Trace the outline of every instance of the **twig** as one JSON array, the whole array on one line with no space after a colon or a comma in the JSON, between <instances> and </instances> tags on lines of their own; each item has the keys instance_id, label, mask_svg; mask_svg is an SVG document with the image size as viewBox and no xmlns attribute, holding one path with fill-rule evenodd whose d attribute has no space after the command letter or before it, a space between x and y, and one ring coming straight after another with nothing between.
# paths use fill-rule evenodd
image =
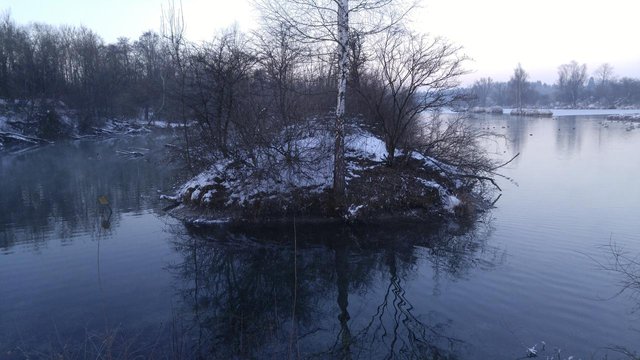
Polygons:
<instances>
[{"instance_id":1,"label":"twig","mask_svg":"<svg viewBox=\"0 0 640 360\"><path fill-rule=\"evenodd\" d=\"M458 176L466 178L471 178L479 180L489 181L490 182L500 191L503 191L495 181L494 179L489 177L476 175L460 174L462 175L458 175Z\"/></svg>"}]
</instances>

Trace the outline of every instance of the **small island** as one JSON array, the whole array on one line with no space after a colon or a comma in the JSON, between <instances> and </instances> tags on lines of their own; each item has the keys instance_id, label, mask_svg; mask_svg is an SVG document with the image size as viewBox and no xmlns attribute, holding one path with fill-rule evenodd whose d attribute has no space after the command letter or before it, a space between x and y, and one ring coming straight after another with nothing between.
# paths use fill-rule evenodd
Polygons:
<instances>
[{"instance_id":1,"label":"small island","mask_svg":"<svg viewBox=\"0 0 640 360\"><path fill-rule=\"evenodd\" d=\"M295 220L301 222L374 222L383 220L406 221L429 221L437 219L468 219L486 205L475 191L477 183L492 179L464 173L460 168L449 165L417 151L398 151L391 167L384 141L359 127L353 127L346 139L347 188L344 204L337 204L332 195L332 157L330 152L323 151L330 143L331 133L327 131L301 138L296 142L315 145L314 149L307 149L299 154L298 163L287 163L286 158L270 153L271 166L255 168L241 162L223 161L214 164L181 186L175 197L165 197L181 204L170 212L188 223L203 225L233 222L283 222Z\"/></svg>"}]
</instances>

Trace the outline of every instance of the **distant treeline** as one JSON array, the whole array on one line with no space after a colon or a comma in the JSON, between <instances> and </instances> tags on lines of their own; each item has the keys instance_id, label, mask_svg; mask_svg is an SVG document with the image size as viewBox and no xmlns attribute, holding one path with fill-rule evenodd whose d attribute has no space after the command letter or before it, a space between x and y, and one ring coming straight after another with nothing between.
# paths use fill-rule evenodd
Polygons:
<instances>
[{"instance_id":1,"label":"distant treeline","mask_svg":"<svg viewBox=\"0 0 640 360\"><path fill-rule=\"evenodd\" d=\"M585 63L581 65L573 61L567 64L563 64L558 67L558 78L554 84L547 84L540 81L529 81L529 77L519 64L508 82L496 82L489 78L481 78L468 88L471 95L472 106L480 106L484 107L497 105L507 107L566 107L579 108L590 107L613 108L640 106L640 79L625 77L618 78L614 76L613 67L607 63L603 64L590 74Z\"/></svg>"},{"instance_id":2,"label":"distant treeline","mask_svg":"<svg viewBox=\"0 0 640 360\"><path fill-rule=\"evenodd\" d=\"M139 116L149 117L150 112L163 110L163 88L173 80L175 72L160 36L153 32L146 32L134 41L121 37L116 43L108 44L94 32L85 27L62 26L58 27L38 23L25 26L17 25L7 13L0 16L0 98L7 100L17 107L42 103L43 100L57 104L64 103L69 108L78 111L80 126L87 126L100 117Z\"/></svg>"}]
</instances>

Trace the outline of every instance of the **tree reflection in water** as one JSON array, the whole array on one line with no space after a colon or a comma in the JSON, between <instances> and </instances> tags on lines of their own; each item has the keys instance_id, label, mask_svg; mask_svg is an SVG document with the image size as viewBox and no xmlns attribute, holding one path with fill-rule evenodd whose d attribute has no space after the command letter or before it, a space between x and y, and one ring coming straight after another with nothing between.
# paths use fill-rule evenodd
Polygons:
<instances>
[{"instance_id":1,"label":"tree reflection in water","mask_svg":"<svg viewBox=\"0 0 640 360\"><path fill-rule=\"evenodd\" d=\"M417 276L419 267L426 261L433 269L436 284L441 276L462 277L472 268L496 266L505 256L497 249L490 249L485 242L491 227L486 224L457 231L439 226L370 226L366 227L330 226L298 226L297 237L293 240L293 228L221 228L211 229L187 228L176 229L175 247L183 256L184 262L171 266L181 301L177 317L186 321L180 342L190 356L202 358L336 358L345 359L368 358L404 358L443 359L454 358L463 342L452 334L448 320L437 314L420 314L403 286L409 278Z\"/></svg>"}]
</instances>

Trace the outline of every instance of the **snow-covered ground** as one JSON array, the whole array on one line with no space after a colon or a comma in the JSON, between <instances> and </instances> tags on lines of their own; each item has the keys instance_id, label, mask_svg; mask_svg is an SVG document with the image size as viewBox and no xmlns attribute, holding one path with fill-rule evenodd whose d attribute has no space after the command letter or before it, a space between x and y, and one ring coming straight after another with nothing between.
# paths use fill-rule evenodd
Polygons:
<instances>
[{"instance_id":1,"label":"snow-covered ground","mask_svg":"<svg viewBox=\"0 0 640 360\"><path fill-rule=\"evenodd\" d=\"M347 154L356 157L362 157L379 162L385 161L387 154L386 147L384 141L378 138L369 132L363 130L359 130L347 136L345 142L347 149Z\"/></svg>"},{"instance_id":2,"label":"snow-covered ground","mask_svg":"<svg viewBox=\"0 0 640 360\"><path fill-rule=\"evenodd\" d=\"M271 161L272 166L260 166L254 167L240 166L231 160L219 161L181 186L177 192L176 198L192 204L207 206L222 195L225 200L224 206L249 206L267 199L286 199L296 189L304 189L306 194L320 193L331 188L333 173L333 157L331 152L319 156L311 150L309 161L305 161L296 166L286 166L284 161L265 155L265 161ZM384 166L387 154L384 141L363 129L355 129L346 137L348 182L363 173L378 166ZM435 189L439 195L444 209L452 213L461 202L450 189L435 181L425 180L421 183L426 188ZM297 143L307 149L316 149L324 152L334 139L331 133L317 133L311 136L300 139ZM421 162L426 169L455 174L457 169L417 153L412 153L412 157ZM354 218L366 205L366 199L347 205L346 218ZM265 167L270 171L267 175ZM202 224L202 217L198 221Z\"/></svg>"},{"instance_id":3,"label":"snow-covered ground","mask_svg":"<svg viewBox=\"0 0 640 360\"><path fill-rule=\"evenodd\" d=\"M171 122L160 120L152 120L149 125L152 127L163 128L178 128L182 127L182 124L177 122ZM139 121L144 121L146 124L146 121L142 120Z\"/></svg>"},{"instance_id":4,"label":"snow-covered ground","mask_svg":"<svg viewBox=\"0 0 640 360\"><path fill-rule=\"evenodd\" d=\"M573 116L600 116L620 114L620 115L635 114L640 113L640 109L636 110L630 109L538 109L541 111L551 111L554 117ZM505 113L510 113L512 109L505 109Z\"/></svg>"}]
</instances>

